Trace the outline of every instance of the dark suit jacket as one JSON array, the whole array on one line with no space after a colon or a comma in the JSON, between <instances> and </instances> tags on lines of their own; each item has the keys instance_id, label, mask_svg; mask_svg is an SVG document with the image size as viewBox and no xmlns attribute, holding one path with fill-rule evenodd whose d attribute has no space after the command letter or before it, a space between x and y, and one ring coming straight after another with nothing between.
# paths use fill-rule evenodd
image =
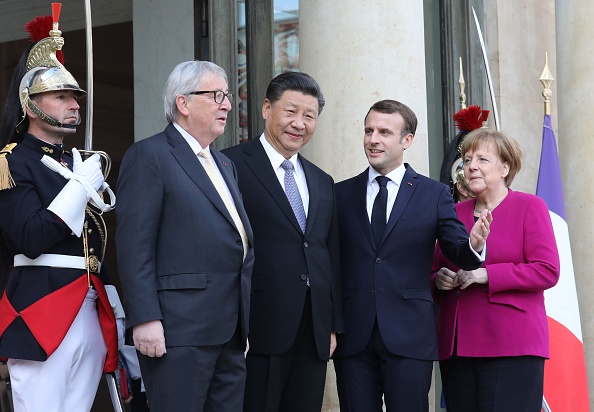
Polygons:
<instances>
[{"instance_id":1,"label":"dark suit jacket","mask_svg":"<svg viewBox=\"0 0 594 412\"><path fill-rule=\"evenodd\" d=\"M250 354L281 354L290 348L296 336L303 310L303 306L307 289L306 278L310 276L312 311L317 351L321 359L328 360L331 332L342 330L342 322L338 264L338 234L335 207L334 185L331 177L306 159L299 156L306 178L310 197L306 233L302 233L288 200L259 138L223 151L236 165L239 176L239 185L247 212L254 231L255 259L252 282L252 293L250 327Z\"/></svg>"},{"instance_id":2,"label":"dark suit jacket","mask_svg":"<svg viewBox=\"0 0 594 412\"><path fill-rule=\"evenodd\" d=\"M254 252L251 246L244 262L240 236L222 200L197 157L172 123L163 132L134 144L127 151L122 162L118 183L116 242L119 268L129 328L146 321L158 319L163 321L166 347L215 345L231 340L239 321L245 342L248 327L250 283ZM237 176L232 161L212 148L212 155L230 191L251 243L252 232L236 182Z\"/></svg>"},{"instance_id":3,"label":"dark suit jacket","mask_svg":"<svg viewBox=\"0 0 594 412\"><path fill-rule=\"evenodd\" d=\"M425 360L437 359L436 325L430 280L434 246L438 239L445 256L468 270L480 267L480 261L469 248L469 236L464 226L457 218L454 204L448 186L418 174L406 163L406 170L388 221L382 245L376 248L366 208L366 193L368 181L368 169L357 176L337 184L336 190L341 247L341 259L345 334L339 336L337 349L334 357L348 356L360 353L369 341L376 317L383 341L390 352L403 357Z\"/></svg>"}]
</instances>

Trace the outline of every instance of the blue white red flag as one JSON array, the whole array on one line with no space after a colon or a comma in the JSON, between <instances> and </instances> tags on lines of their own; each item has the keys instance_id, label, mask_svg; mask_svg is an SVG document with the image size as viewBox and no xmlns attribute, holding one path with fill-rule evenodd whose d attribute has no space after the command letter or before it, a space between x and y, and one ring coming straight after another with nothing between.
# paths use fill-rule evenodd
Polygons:
<instances>
[{"instance_id":1,"label":"blue white red flag","mask_svg":"<svg viewBox=\"0 0 594 412\"><path fill-rule=\"evenodd\" d=\"M545 114L544 123L542 148L536 195L544 199L548 207L553 225L560 259L560 278L558 284L545 292L545 304L549 326L551 358L545 362L544 396L549 412L590 412L589 404L586 368L577 295L565 208L559 160L556 141L550 116Z\"/></svg>"}]
</instances>

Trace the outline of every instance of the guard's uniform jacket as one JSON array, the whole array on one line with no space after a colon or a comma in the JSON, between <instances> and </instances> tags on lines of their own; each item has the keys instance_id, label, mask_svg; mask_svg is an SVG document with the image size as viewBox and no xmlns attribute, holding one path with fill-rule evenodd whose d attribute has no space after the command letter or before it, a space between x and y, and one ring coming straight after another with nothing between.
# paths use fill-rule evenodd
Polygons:
<instances>
[{"instance_id":1,"label":"guard's uniform jacket","mask_svg":"<svg viewBox=\"0 0 594 412\"><path fill-rule=\"evenodd\" d=\"M14 266L10 271L5 291L0 302L0 357L40 361L46 360L60 344L81 307L88 289L88 279L99 295L96 303L105 342L108 350L104 372L115 371L117 364L117 333L114 315L103 285L108 282L105 267L92 269L89 279L85 270L44 266ZM18 144L7 157L9 167L15 186L9 189L0 190L0 233L9 250L9 256L2 256L12 260L14 255L23 255L31 260L45 254L85 257L83 238L87 235L90 261L102 261L106 237L105 225L100 215L91 211L90 206L86 210L85 228L81 237L74 235L65 223L47 208L68 181L62 176L46 167L40 160L44 154L66 164L72 170L73 158L59 146L46 143L26 133L22 143Z\"/></svg>"}]
</instances>

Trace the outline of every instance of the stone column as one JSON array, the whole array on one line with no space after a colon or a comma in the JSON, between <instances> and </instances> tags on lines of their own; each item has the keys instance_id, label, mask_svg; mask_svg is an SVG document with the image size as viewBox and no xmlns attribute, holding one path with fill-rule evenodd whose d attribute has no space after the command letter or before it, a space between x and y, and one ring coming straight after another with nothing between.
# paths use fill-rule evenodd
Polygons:
<instances>
[{"instance_id":1,"label":"stone column","mask_svg":"<svg viewBox=\"0 0 594 412\"><path fill-rule=\"evenodd\" d=\"M402 0L383 2L371 0L300 0L300 70L313 76L321 85L326 101L326 105L319 119L315 136L302 151L305 156L333 176L337 182L362 172L368 165L363 149L364 118L370 106L377 101L384 99L394 99L406 104L414 110L419 120L419 126L412 146L405 154L405 161L410 163L418 172L428 175L427 113L425 69L425 52L423 12L423 2ZM339 411L334 369L329 363L323 412Z\"/></svg>"},{"instance_id":2,"label":"stone column","mask_svg":"<svg viewBox=\"0 0 594 412\"><path fill-rule=\"evenodd\" d=\"M591 157L594 152L594 122L592 115L594 104L592 89L592 69L594 65L594 52L589 41L594 35L594 3L588 0L556 1L557 62L558 118L558 141L561 169L564 185L564 193L578 296L589 385L590 404L594 404L594 323L592 322L594 310L594 296L591 292L594 288L594 278L591 271L594 266L594 222L594 189L589 182L594 174L594 162Z\"/></svg>"},{"instance_id":3,"label":"stone column","mask_svg":"<svg viewBox=\"0 0 594 412\"><path fill-rule=\"evenodd\" d=\"M163 130L166 124L163 107L163 92L167 78L175 66L180 62L194 59L194 2L190 0L178 0L173 8L169 2L133 0L134 72L134 122L135 141L148 137Z\"/></svg>"},{"instance_id":4,"label":"stone column","mask_svg":"<svg viewBox=\"0 0 594 412\"><path fill-rule=\"evenodd\" d=\"M423 10L423 2L406 0L383 2L371 0L332 0L326 1L300 0L300 70L309 73L320 83L326 99L326 106L319 120L315 135L303 151L304 155L330 174L338 181L362 172L367 165L363 149L364 118L370 106L377 101L384 99L393 99L403 102L414 110L419 120L419 126L412 146L405 154L405 161L410 163L420 173L428 175L427 112L425 70L425 52Z\"/></svg>"},{"instance_id":5,"label":"stone column","mask_svg":"<svg viewBox=\"0 0 594 412\"><path fill-rule=\"evenodd\" d=\"M512 189L535 194L540 159L544 110L543 111L542 85L538 80L545 65L545 53L548 53L549 68L556 77L555 17L554 0L524 0L518 2L501 1L484 1L484 15L479 16L481 23L498 107L501 130L516 139L523 149L522 169L512 184ZM557 82L552 84L552 124L557 125ZM488 102L485 108L490 110L489 127L496 128L490 98L487 90L486 95ZM471 37L477 37L474 20L471 16ZM469 64L483 67L482 61L474 61ZM518 13L520 7L527 13ZM533 21L525 16L535 16Z\"/></svg>"}]
</instances>

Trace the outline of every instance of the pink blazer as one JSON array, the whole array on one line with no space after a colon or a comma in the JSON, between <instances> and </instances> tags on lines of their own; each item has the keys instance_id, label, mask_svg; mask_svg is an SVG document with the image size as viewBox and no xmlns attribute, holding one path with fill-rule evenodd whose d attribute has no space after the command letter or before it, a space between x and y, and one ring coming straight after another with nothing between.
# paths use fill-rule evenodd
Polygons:
<instances>
[{"instance_id":1,"label":"pink blazer","mask_svg":"<svg viewBox=\"0 0 594 412\"><path fill-rule=\"evenodd\" d=\"M457 341L457 355L471 357L490 357L532 355L549 358L549 339L543 292L558 282L560 266L555 238L547 206L543 200L533 195L510 190L503 202L492 211L493 219L490 234L487 240L487 257L482 267L487 269L489 282L485 284L474 284L464 290L436 291L436 299L439 304L437 327L439 357L442 361L453 355L455 341ZM473 212L475 201L470 200L456 205L458 216L470 232L474 222ZM437 270L444 266L455 271L459 270L443 256L437 246L435 250L432 280L434 284Z\"/></svg>"}]
</instances>

